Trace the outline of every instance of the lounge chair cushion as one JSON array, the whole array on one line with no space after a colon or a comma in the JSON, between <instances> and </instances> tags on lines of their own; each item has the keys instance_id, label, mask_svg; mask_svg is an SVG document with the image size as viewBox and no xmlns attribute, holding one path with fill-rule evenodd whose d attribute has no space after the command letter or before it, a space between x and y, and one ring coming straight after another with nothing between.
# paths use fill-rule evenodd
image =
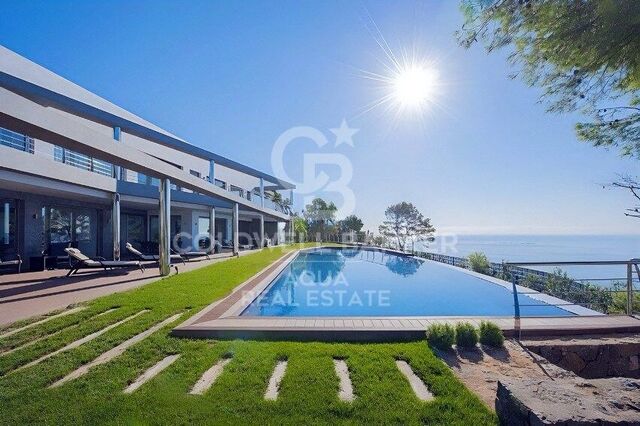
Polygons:
<instances>
[{"instance_id":1,"label":"lounge chair cushion","mask_svg":"<svg viewBox=\"0 0 640 426\"><path fill-rule=\"evenodd\" d=\"M119 267L134 266L139 266L141 262L137 261L101 261L96 263L100 264L99 265L108 267L113 266Z\"/></svg>"}]
</instances>

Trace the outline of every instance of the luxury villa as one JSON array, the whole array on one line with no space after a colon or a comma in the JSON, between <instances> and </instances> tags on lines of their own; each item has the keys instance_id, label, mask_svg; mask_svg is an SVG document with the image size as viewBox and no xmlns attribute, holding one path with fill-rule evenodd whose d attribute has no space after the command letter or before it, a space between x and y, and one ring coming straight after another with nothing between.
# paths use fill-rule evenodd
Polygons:
<instances>
[{"instance_id":1,"label":"luxury villa","mask_svg":"<svg viewBox=\"0 0 640 426\"><path fill-rule=\"evenodd\" d=\"M0 45L0 259L22 258L22 269L39 270L53 266L65 254L64 249L72 246L89 257L102 257L117 260L128 257L127 242L138 250L159 254L161 274L169 272L170 250L182 251L227 249L234 252L284 242L290 215L284 203L276 204L266 194L284 190L284 199L292 200L294 185L194 145L141 118L11 51Z\"/></svg>"}]
</instances>

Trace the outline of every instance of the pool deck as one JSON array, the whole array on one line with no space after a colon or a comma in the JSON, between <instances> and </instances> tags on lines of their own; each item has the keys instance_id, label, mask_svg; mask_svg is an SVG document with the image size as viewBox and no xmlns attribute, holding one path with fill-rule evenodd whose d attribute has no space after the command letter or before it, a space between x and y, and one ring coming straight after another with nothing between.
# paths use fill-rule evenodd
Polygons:
<instances>
[{"instance_id":1,"label":"pool deck","mask_svg":"<svg viewBox=\"0 0 640 426\"><path fill-rule=\"evenodd\" d=\"M493 321L502 329L506 336L520 336L525 337L640 332L640 319L632 316L590 315L555 317L531 317L516 319L512 317L447 317L443 316L379 317L261 317L239 316L243 309L282 271L299 251L295 251L286 255L236 288L228 297L213 303L171 331L174 336L197 338L232 338L276 340L329 341L393 341L422 339L427 326L436 323L455 323L465 321L478 325L483 320Z\"/></svg>"}]
</instances>

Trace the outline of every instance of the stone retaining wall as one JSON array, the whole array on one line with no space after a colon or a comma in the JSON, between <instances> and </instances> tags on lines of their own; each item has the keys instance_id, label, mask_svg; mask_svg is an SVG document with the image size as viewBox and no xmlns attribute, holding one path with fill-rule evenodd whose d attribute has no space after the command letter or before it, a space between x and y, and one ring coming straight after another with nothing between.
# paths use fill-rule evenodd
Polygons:
<instances>
[{"instance_id":1,"label":"stone retaining wall","mask_svg":"<svg viewBox=\"0 0 640 426\"><path fill-rule=\"evenodd\" d=\"M584 378L628 377L633 378L640 378L640 336L615 339L592 339L564 341L557 340L534 342L525 342L525 346L533 352L545 358L551 362Z\"/></svg>"}]
</instances>

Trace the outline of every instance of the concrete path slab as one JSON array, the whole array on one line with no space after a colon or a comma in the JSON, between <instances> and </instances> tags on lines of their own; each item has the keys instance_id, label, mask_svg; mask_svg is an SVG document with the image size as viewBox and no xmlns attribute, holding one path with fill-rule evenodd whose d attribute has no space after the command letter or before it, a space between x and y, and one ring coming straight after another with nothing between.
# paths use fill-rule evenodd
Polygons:
<instances>
[{"instance_id":1,"label":"concrete path slab","mask_svg":"<svg viewBox=\"0 0 640 426\"><path fill-rule=\"evenodd\" d=\"M348 402L352 402L355 398L348 368L346 361L341 359L334 359L334 365L336 373L339 379L339 389L338 396L341 401Z\"/></svg>"},{"instance_id":2,"label":"concrete path slab","mask_svg":"<svg viewBox=\"0 0 640 426\"><path fill-rule=\"evenodd\" d=\"M150 311L146 310L142 310L102 329L90 334L67 345L55 351L45 355L29 363L19 367L13 371L18 371L38 364L60 353L71 350L80 346L83 344L93 340L98 337L114 328L131 320L142 314Z\"/></svg>"},{"instance_id":3,"label":"concrete path slab","mask_svg":"<svg viewBox=\"0 0 640 426\"><path fill-rule=\"evenodd\" d=\"M407 379L413 391L418 399L422 401L431 401L434 397L422 380L414 373L410 366L406 361L400 360L396 360L396 364L398 368L401 372Z\"/></svg>"},{"instance_id":4,"label":"concrete path slab","mask_svg":"<svg viewBox=\"0 0 640 426\"><path fill-rule=\"evenodd\" d=\"M202 395L214 384L217 379L222 373L225 367L231 360L231 358L223 358L206 371L203 374L193 387L189 393L193 395Z\"/></svg>"},{"instance_id":5,"label":"concrete path slab","mask_svg":"<svg viewBox=\"0 0 640 426\"><path fill-rule=\"evenodd\" d=\"M74 324L69 326L52 333L48 334L32 340L24 344L4 351L0 351L0 356L5 356L10 354L16 351L26 348L46 339L57 335L61 333L69 330L78 326L78 324Z\"/></svg>"},{"instance_id":6,"label":"concrete path slab","mask_svg":"<svg viewBox=\"0 0 640 426\"><path fill-rule=\"evenodd\" d=\"M80 367L64 377L53 383L49 388L54 388L60 386L65 383L80 377L88 373L90 369L96 366L104 364L110 361L120 355L131 346L145 339L157 331L169 324L177 320L183 313L179 313L173 315L143 332L136 335L104 353L91 362Z\"/></svg>"},{"instance_id":7,"label":"concrete path slab","mask_svg":"<svg viewBox=\"0 0 640 426\"><path fill-rule=\"evenodd\" d=\"M181 356L178 354L174 354L166 357L147 370L124 390L123 392L127 394L133 393L135 391L148 381L153 378L161 372L168 367Z\"/></svg>"},{"instance_id":8,"label":"concrete path slab","mask_svg":"<svg viewBox=\"0 0 640 426\"><path fill-rule=\"evenodd\" d=\"M4 333L0 334L0 338L5 338L25 330L38 325L45 323L54 319L76 313L87 308L85 307L76 307L57 314L49 316L43 319L16 329L11 330ZM0 320L0 324L2 323Z\"/></svg>"},{"instance_id":9,"label":"concrete path slab","mask_svg":"<svg viewBox=\"0 0 640 426\"><path fill-rule=\"evenodd\" d=\"M282 360L277 362L270 379L268 385L264 398L267 400L276 400L278 396L280 388L281 382L285 374L288 361L286 360Z\"/></svg>"}]
</instances>

